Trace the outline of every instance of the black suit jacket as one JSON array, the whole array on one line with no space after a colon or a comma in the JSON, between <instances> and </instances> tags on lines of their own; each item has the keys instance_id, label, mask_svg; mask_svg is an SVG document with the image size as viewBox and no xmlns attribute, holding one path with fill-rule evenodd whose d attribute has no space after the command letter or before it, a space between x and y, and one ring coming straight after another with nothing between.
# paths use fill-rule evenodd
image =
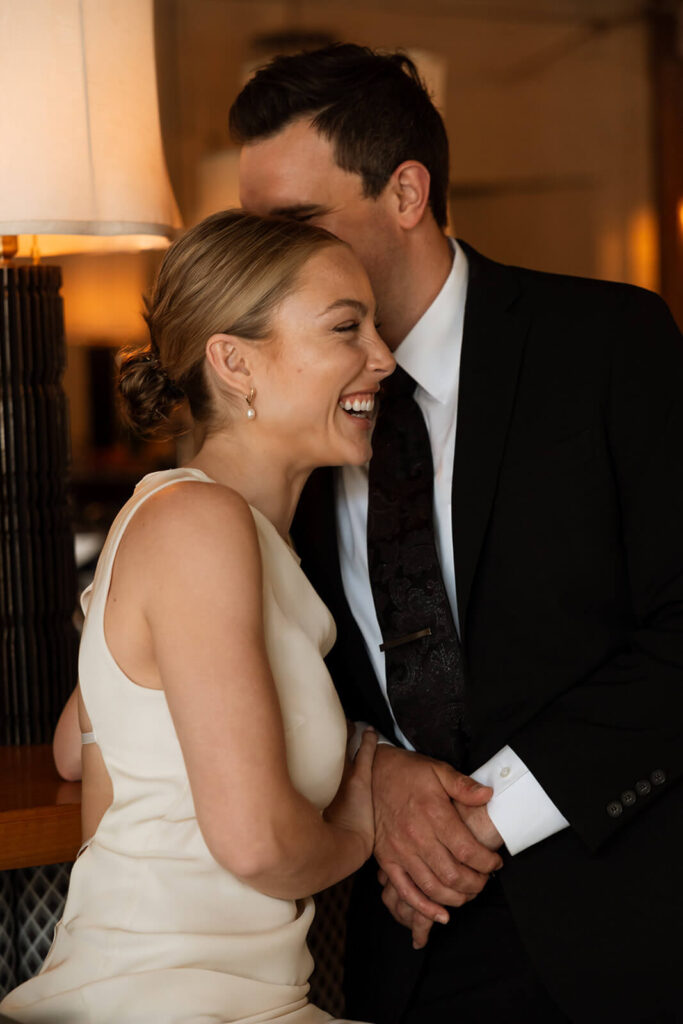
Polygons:
<instances>
[{"instance_id":1,"label":"black suit jacket","mask_svg":"<svg viewBox=\"0 0 683 1024\"><path fill-rule=\"evenodd\" d=\"M574 1020L604 1020L623 1006L624 1019L640 1020L667 983L675 921L681 909L674 869L681 847L681 721L683 685L683 344L666 306L656 295L628 286L546 274L493 263L463 243L469 262L453 484L454 565L473 731L470 771L508 743L519 754L572 826L509 860L499 876L520 932L548 988ZM339 637L328 662L349 718L366 719L390 737L394 733L358 628L343 594L336 543L333 470L314 473L303 495L293 532L306 572L336 618ZM390 922L366 871L360 933L349 936L362 964L350 972L373 989L363 1012L378 1021L395 1020L419 961L406 934Z\"/></svg>"}]
</instances>

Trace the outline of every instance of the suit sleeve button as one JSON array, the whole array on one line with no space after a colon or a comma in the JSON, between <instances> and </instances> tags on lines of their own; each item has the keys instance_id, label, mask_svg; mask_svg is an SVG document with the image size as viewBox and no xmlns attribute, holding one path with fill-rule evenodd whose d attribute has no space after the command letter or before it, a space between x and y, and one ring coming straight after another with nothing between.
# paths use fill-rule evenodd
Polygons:
<instances>
[{"instance_id":1,"label":"suit sleeve button","mask_svg":"<svg viewBox=\"0 0 683 1024\"><path fill-rule=\"evenodd\" d=\"M650 775L650 780L652 784L656 786L661 785L666 781L666 775L664 771L659 769L653 771Z\"/></svg>"},{"instance_id":2,"label":"suit sleeve button","mask_svg":"<svg viewBox=\"0 0 683 1024\"><path fill-rule=\"evenodd\" d=\"M621 795L621 802L624 807L629 807L633 806L636 802L637 798L635 790L625 790Z\"/></svg>"},{"instance_id":3,"label":"suit sleeve button","mask_svg":"<svg viewBox=\"0 0 683 1024\"><path fill-rule=\"evenodd\" d=\"M647 780L638 780L635 785L635 789L638 796L646 796L650 793L652 788L651 783Z\"/></svg>"},{"instance_id":4,"label":"suit sleeve button","mask_svg":"<svg viewBox=\"0 0 683 1024\"><path fill-rule=\"evenodd\" d=\"M609 803L606 808L607 814L612 818L618 818L623 812L623 807L622 803L618 800L614 800Z\"/></svg>"}]
</instances>

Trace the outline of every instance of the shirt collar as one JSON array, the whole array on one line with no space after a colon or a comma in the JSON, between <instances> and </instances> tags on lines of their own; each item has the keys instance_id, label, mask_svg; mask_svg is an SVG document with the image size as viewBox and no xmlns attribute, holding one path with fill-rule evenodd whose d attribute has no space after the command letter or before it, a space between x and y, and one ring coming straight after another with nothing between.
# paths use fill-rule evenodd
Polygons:
<instances>
[{"instance_id":1,"label":"shirt collar","mask_svg":"<svg viewBox=\"0 0 683 1024\"><path fill-rule=\"evenodd\" d=\"M458 382L468 275L468 265L466 255L455 239L449 239L454 251L454 257L450 272L439 294L394 352L397 363L432 397L444 405L451 399Z\"/></svg>"}]
</instances>

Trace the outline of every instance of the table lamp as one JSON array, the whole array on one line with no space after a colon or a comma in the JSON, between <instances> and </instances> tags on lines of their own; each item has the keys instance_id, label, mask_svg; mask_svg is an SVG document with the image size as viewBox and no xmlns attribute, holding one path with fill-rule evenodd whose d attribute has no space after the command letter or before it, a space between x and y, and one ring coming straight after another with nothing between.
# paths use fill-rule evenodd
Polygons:
<instances>
[{"instance_id":1,"label":"table lamp","mask_svg":"<svg viewBox=\"0 0 683 1024\"><path fill-rule=\"evenodd\" d=\"M0 582L0 744L49 742L58 712L76 682L75 639L71 622L75 598L73 544L67 486L69 447L68 412L61 382L65 359L64 330L59 267L39 265L40 257L59 253L162 247L181 225L163 155L158 109L152 0L3 0L0 10L0 170ZM31 255L33 266L20 262Z\"/></svg>"}]
</instances>

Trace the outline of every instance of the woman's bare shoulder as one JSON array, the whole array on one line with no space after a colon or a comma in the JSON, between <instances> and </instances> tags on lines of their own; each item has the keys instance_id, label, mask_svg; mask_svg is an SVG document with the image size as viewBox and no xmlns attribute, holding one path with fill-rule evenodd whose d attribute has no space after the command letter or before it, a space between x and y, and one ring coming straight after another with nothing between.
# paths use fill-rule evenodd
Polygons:
<instances>
[{"instance_id":1,"label":"woman's bare shoulder","mask_svg":"<svg viewBox=\"0 0 683 1024\"><path fill-rule=\"evenodd\" d=\"M171 539L179 535L190 535L205 531L222 536L233 530L255 535L254 517L248 504L240 494L232 488L213 482L181 480L168 485L150 496L137 511L130 524L128 530L148 533L152 531L162 537L167 535Z\"/></svg>"},{"instance_id":2,"label":"woman's bare shoulder","mask_svg":"<svg viewBox=\"0 0 683 1024\"><path fill-rule=\"evenodd\" d=\"M217 483L200 481L178 481L151 495L133 516L122 541L127 551L121 552L140 567L144 566L156 578L165 576L169 569L182 576L184 567L193 572L200 571L210 577L228 568L242 572L259 568L260 560L257 530L251 508L237 491Z\"/></svg>"}]
</instances>

